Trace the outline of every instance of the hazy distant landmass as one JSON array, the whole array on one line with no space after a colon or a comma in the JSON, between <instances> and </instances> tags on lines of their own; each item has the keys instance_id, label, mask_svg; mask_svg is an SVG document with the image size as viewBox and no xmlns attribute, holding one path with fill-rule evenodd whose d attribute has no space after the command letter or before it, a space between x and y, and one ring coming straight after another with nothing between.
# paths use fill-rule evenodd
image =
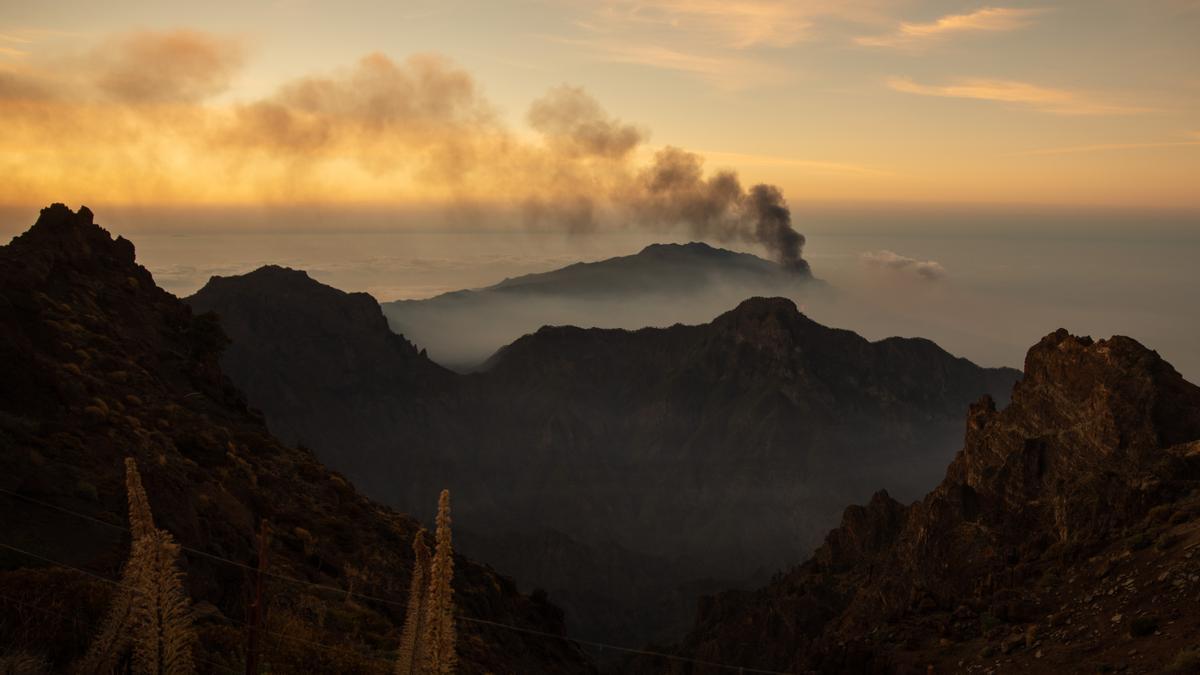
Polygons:
<instances>
[{"instance_id":1,"label":"hazy distant landmass","mask_svg":"<svg viewBox=\"0 0 1200 675\"><path fill-rule=\"evenodd\" d=\"M820 292L824 284L814 279L807 263L802 260L788 267L751 255L695 242L684 244L653 244L632 255L572 264L552 271L509 278L486 288L456 291L421 300L398 300L381 305L392 328L427 349L432 359L457 370L472 370L505 344L544 325L576 325L585 327L634 328L706 321L745 298Z\"/></svg>"}]
</instances>

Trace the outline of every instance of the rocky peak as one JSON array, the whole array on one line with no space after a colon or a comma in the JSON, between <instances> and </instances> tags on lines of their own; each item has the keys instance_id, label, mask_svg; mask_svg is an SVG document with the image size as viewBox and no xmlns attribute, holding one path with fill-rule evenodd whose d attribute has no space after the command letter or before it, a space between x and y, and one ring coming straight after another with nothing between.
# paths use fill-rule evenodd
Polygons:
<instances>
[{"instance_id":1,"label":"rocky peak","mask_svg":"<svg viewBox=\"0 0 1200 675\"><path fill-rule=\"evenodd\" d=\"M34 256L38 261L61 260L81 261L86 260L101 261L122 266L135 267L134 247L131 242L119 236L114 240L108 231L95 224L92 211L83 205L76 213L62 203L56 203L42 209L36 222L31 228L11 241L12 248Z\"/></svg>"},{"instance_id":2,"label":"rocky peak","mask_svg":"<svg viewBox=\"0 0 1200 675\"><path fill-rule=\"evenodd\" d=\"M1042 484L1071 483L1090 472L1104 470L1127 476L1147 469L1162 458L1160 449L1200 437L1200 390L1185 381L1171 365L1133 339L1120 336L1098 341L1072 335L1061 329L1049 335L1029 350L1025 363L1025 377L1014 389L1012 404L1001 413L986 399L971 408L966 443L948 475L981 491L1015 490L1018 477L1023 495L1039 491ZM999 485L994 475L1007 467L1004 486ZM1030 475L1016 470L1018 461L1025 463Z\"/></svg>"},{"instance_id":3,"label":"rocky peak","mask_svg":"<svg viewBox=\"0 0 1200 675\"><path fill-rule=\"evenodd\" d=\"M812 559L753 594L728 594L707 602L722 609L704 614L685 644L687 653L769 669L830 672L904 672L903 663L942 664L949 672L979 661L979 644L952 657L954 643L983 639L986 653L1030 648L1029 661L1036 664L1039 624L1061 621L1075 611L1080 628L1090 627L1101 604L1119 608L1099 629L1061 630L1063 662L1076 664L1105 650L1134 655L1112 631L1128 630L1123 612L1172 617L1172 636L1200 622L1192 597L1155 587L1164 580L1197 573L1192 554L1174 555L1175 542L1186 541L1190 551L1200 543L1200 388L1186 381L1154 352L1125 336L1096 341L1057 330L1029 349L1024 377L1015 387L1011 404L1002 409L987 395L968 410L965 442L940 485L921 500L905 508L880 492L864 507L851 507ZM1129 582L1119 589L1104 581L1112 568L1125 565L1135 577L1133 555L1154 543L1155 549L1137 555L1136 569L1148 568L1144 599L1096 600L1134 591ZM732 646L758 635L754 651ZM1012 623L1012 637L992 623ZM779 631L779 616L787 616L788 628Z\"/></svg>"},{"instance_id":4,"label":"rocky peak","mask_svg":"<svg viewBox=\"0 0 1200 675\"><path fill-rule=\"evenodd\" d=\"M829 533L823 546L814 554L814 558L824 569L846 569L872 558L889 547L903 527L906 514L906 507L891 497L886 490L879 490L865 506L853 505L846 508L840 526Z\"/></svg>"},{"instance_id":5,"label":"rocky peak","mask_svg":"<svg viewBox=\"0 0 1200 675\"><path fill-rule=\"evenodd\" d=\"M743 301L732 310L718 317L714 323L734 333L739 339L757 343L761 345L774 344L781 347L801 331L821 327L800 312L793 300L783 297L753 297Z\"/></svg>"},{"instance_id":6,"label":"rocky peak","mask_svg":"<svg viewBox=\"0 0 1200 675\"><path fill-rule=\"evenodd\" d=\"M686 260L695 258L728 259L743 257L748 260L758 260L754 256L714 247L704 242L690 242L688 243L658 243L647 245L638 253L637 257L665 260Z\"/></svg>"}]
</instances>

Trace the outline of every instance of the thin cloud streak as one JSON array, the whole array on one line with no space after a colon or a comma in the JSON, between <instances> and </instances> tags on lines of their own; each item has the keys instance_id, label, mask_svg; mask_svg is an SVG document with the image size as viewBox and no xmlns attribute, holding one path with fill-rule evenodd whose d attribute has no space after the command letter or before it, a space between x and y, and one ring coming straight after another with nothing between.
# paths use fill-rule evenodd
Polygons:
<instances>
[{"instance_id":1,"label":"thin cloud streak","mask_svg":"<svg viewBox=\"0 0 1200 675\"><path fill-rule=\"evenodd\" d=\"M1061 115L1077 116L1130 115L1156 112L1152 108L1118 105L1092 99L1083 93L1067 90L1044 87L1026 82L977 78L963 78L946 85L924 85L904 77L891 77L886 82L887 86L896 91L925 96L981 100L1022 105L1039 112Z\"/></svg>"},{"instance_id":2,"label":"thin cloud streak","mask_svg":"<svg viewBox=\"0 0 1200 675\"><path fill-rule=\"evenodd\" d=\"M718 151L696 150L697 153L717 162L727 162L741 166L770 166L795 168L807 170L813 173L830 174L852 174L882 176L893 176L893 172L855 164L801 159L758 154Z\"/></svg>"},{"instance_id":3,"label":"thin cloud streak","mask_svg":"<svg viewBox=\"0 0 1200 675\"><path fill-rule=\"evenodd\" d=\"M631 44L615 41L564 38L556 36L542 36L548 40L557 43L581 48L593 58L602 62L642 66L685 73L699 77L722 89L737 91L770 84L776 84L787 79L788 74L779 68L757 60L740 56L711 56L678 50L663 46Z\"/></svg>"},{"instance_id":4,"label":"thin cloud streak","mask_svg":"<svg viewBox=\"0 0 1200 675\"><path fill-rule=\"evenodd\" d=\"M810 0L806 2L791 2L783 0L609 0L599 4L589 20L575 22L580 26L599 33L622 34L633 28L645 27L694 38L718 47L741 50L757 47L787 47L812 38L816 19L828 18L859 22L877 23L883 19L878 8L887 3L877 0Z\"/></svg>"},{"instance_id":5,"label":"thin cloud streak","mask_svg":"<svg viewBox=\"0 0 1200 675\"><path fill-rule=\"evenodd\" d=\"M1070 154L1093 152L1116 151L1180 147L1200 146L1200 136L1197 140L1189 141L1166 141L1158 142L1097 144L1040 149L1011 153L1005 156L1040 156Z\"/></svg>"},{"instance_id":6,"label":"thin cloud streak","mask_svg":"<svg viewBox=\"0 0 1200 675\"><path fill-rule=\"evenodd\" d=\"M901 47L910 46L948 37L956 34L990 32L1005 32L1020 29L1031 25L1033 17L1046 11L1041 9L1004 8L984 8L967 14L947 15L928 23L901 23L896 31L887 35L857 37L855 41L858 45L877 47Z\"/></svg>"}]
</instances>

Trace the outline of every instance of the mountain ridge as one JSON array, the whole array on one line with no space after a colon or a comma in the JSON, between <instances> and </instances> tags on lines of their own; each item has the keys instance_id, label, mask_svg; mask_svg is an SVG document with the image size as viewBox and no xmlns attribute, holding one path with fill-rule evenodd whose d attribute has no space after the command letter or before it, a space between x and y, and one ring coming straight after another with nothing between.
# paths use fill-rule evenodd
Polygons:
<instances>
[{"instance_id":1,"label":"mountain ridge","mask_svg":"<svg viewBox=\"0 0 1200 675\"><path fill-rule=\"evenodd\" d=\"M675 585L711 577L747 581L800 558L835 521L845 503L882 485L912 496L934 484L961 437L961 411L984 390L1005 398L1017 371L980 368L923 340L866 340L850 332L827 328L802 315L790 299L749 299L707 323L635 330L544 327L497 352L484 371L450 377L447 387L394 390L381 397L336 394L308 375L327 350L303 347L307 305L290 312L285 304L304 301L302 288L280 295L270 321L248 322L241 317L257 314L255 279L240 279L188 299L199 309L227 315L233 341L226 357L255 368L234 375L284 438L302 428L328 430L304 435L303 441L373 494L401 507L430 499L428 485L451 485L463 526L476 532L562 530L586 547L612 542L643 557L664 559L670 569L692 569L696 579L675 577ZM252 383L277 372L298 373L285 396L254 398ZM616 608L568 607L569 620L622 614ZM331 351L355 351L359 329L350 327ZM626 623L584 626L593 636L627 629ZM377 367L358 375L394 383L402 380ZM521 553L497 547L499 558L521 560ZM383 331L375 317L362 325ZM614 597L610 588L589 597ZM539 583L517 571L523 583ZM297 277L304 287L318 283Z\"/></svg>"},{"instance_id":2,"label":"mountain ridge","mask_svg":"<svg viewBox=\"0 0 1200 675\"><path fill-rule=\"evenodd\" d=\"M513 277L484 288L453 291L422 300L400 300L380 304L394 330L431 349L438 360L456 370L471 370L494 354L500 347L544 325L577 325L628 328L707 322L719 311L750 295L793 295L823 291L824 283L814 278L807 265L791 269L753 255L694 242L683 244L650 244L637 253L590 262L578 262L550 271Z\"/></svg>"}]
</instances>

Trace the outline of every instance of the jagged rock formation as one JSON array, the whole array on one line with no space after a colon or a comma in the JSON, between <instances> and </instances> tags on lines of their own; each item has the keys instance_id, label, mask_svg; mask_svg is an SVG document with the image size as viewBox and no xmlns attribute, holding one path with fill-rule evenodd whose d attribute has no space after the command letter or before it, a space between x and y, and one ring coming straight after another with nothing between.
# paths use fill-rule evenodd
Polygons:
<instances>
[{"instance_id":1,"label":"jagged rock formation","mask_svg":"<svg viewBox=\"0 0 1200 675\"><path fill-rule=\"evenodd\" d=\"M636 641L667 625L686 624L691 610L675 600L678 585L703 580L758 580L808 554L847 503L882 485L911 498L935 483L961 437L963 409L985 391L1003 399L1018 375L1011 369L985 369L950 355L927 340L894 338L872 343L848 331L829 329L803 316L789 299L754 298L708 324L633 331L548 326L503 348L480 373L451 377L417 355L411 345L387 332L377 312L348 326L350 310L322 307L331 300L362 303L296 272L269 271L216 280L188 301L200 310L216 309L233 340L223 363L278 433L303 442L373 496L405 509L434 501L436 485L453 489L460 528L501 535L466 537L483 557L526 563L514 573L524 583L558 590L581 633ZM524 541L534 548L550 543L567 559L586 559L579 551L604 549L595 559L621 563L569 567L573 579L542 579L532 552L516 547ZM657 593L638 592L604 581L623 578L618 569L639 570L649 560ZM256 383L282 381L283 392ZM663 605L680 614L664 620ZM545 536L547 530L565 533L567 539ZM339 385L355 381L354 393Z\"/></svg>"},{"instance_id":2,"label":"jagged rock formation","mask_svg":"<svg viewBox=\"0 0 1200 675\"><path fill-rule=\"evenodd\" d=\"M268 433L260 417L246 408L242 395L223 375L217 359L228 341L212 315L195 316L188 306L157 287L149 273L135 262L133 245L93 224L91 211L55 205L43 210L35 226L0 249L0 435L0 489L91 516L92 521L0 492L0 653L42 654L59 673L88 646L113 588L86 573L47 563L51 559L103 577L116 578L129 546L122 470L125 456L137 458L157 523L185 546L187 589L197 608L201 645L196 662L202 672L240 670L251 579L246 570L217 558L255 564L255 534L260 518L271 523L270 573L335 588L331 591L271 576L263 660L278 672L389 672L402 624L417 521L363 498L342 476L325 468L309 454L280 443ZM590 672L571 643L460 621L461 671L471 673ZM455 562L455 596L462 615L555 633L563 629L560 609L519 594L511 581L461 556ZM383 604L338 589L395 600Z\"/></svg>"},{"instance_id":3,"label":"jagged rock formation","mask_svg":"<svg viewBox=\"0 0 1200 675\"><path fill-rule=\"evenodd\" d=\"M685 244L651 244L638 253L587 263L577 263L552 271L511 278L482 289L456 291L421 300L401 300L382 304L383 310L394 330L427 347L439 362L464 370L473 370L500 347L547 324L626 328L703 322L749 296L791 296L822 292L824 285L813 279L807 263L789 269L747 253L739 253L696 242Z\"/></svg>"},{"instance_id":4,"label":"jagged rock formation","mask_svg":"<svg viewBox=\"0 0 1200 675\"><path fill-rule=\"evenodd\" d=\"M810 560L755 592L722 594L706 600L680 651L699 658L790 672L996 672L1195 671L1200 655L1193 652L1200 616L1200 392L1153 352L1125 336L1097 342L1058 330L1033 347L1026 358L1024 379L1015 387L1011 405L1001 410L986 396L970 409L964 446L950 465L943 482L923 499L907 507L881 492L866 506L847 509L842 522ZM645 672L664 672L659 664L647 663ZM676 672L705 673L701 668Z\"/></svg>"}]
</instances>

